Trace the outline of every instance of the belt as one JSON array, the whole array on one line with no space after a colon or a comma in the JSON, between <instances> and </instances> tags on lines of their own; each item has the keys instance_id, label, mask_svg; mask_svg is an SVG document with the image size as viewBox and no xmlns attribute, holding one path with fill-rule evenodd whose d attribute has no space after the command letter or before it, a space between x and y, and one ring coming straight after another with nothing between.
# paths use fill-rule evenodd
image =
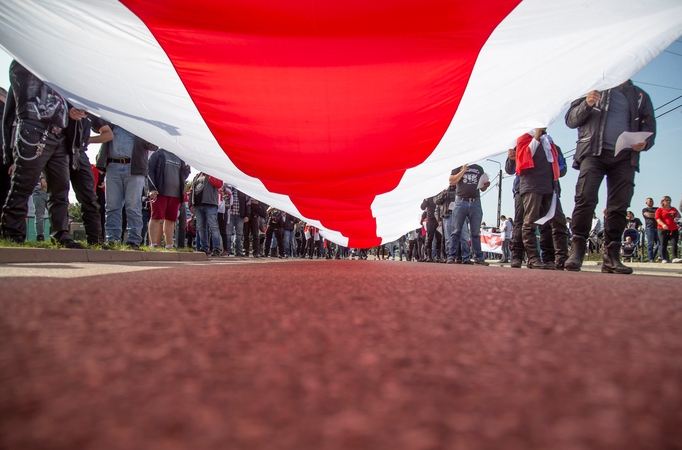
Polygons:
<instances>
[{"instance_id":1,"label":"belt","mask_svg":"<svg viewBox=\"0 0 682 450\"><path fill-rule=\"evenodd\" d=\"M464 201L473 202L479 201L480 198L468 198L458 197L456 198Z\"/></svg>"},{"instance_id":2,"label":"belt","mask_svg":"<svg viewBox=\"0 0 682 450\"><path fill-rule=\"evenodd\" d=\"M131 161L131 159L129 158L107 158L107 162L110 163L129 164Z\"/></svg>"}]
</instances>

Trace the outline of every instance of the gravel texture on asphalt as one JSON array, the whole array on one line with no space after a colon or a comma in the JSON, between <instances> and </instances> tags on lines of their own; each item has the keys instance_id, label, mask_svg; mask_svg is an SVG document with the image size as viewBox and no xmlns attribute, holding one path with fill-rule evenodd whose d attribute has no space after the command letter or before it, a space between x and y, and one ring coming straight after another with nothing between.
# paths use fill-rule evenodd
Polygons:
<instances>
[{"instance_id":1,"label":"gravel texture on asphalt","mask_svg":"<svg viewBox=\"0 0 682 450\"><path fill-rule=\"evenodd\" d=\"M671 278L366 261L292 261L278 264L180 266L129 273L73 279L39 278L2 278L0 284L0 449L519 449L682 449L682 279Z\"/></svg>"}]
</instances>

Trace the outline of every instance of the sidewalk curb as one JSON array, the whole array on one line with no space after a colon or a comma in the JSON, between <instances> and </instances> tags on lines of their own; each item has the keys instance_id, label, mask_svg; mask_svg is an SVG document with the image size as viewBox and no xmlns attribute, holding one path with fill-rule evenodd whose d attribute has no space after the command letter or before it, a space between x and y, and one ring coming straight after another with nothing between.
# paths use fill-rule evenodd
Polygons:
<instances>
[{"instance_id":1,"label":"sidewalk curb","mask_svg":"<svg viewBox=\"0 0 682 450\"><path fill-rule=\"evenodd\" d=\"M0 251L0 264L7 263L47 263L82 262L130 262L153 261L204 261L209 260L204 252L154 252L107 250L50 249L7 247L2 247Z\"/></svg>"}]
</instances>

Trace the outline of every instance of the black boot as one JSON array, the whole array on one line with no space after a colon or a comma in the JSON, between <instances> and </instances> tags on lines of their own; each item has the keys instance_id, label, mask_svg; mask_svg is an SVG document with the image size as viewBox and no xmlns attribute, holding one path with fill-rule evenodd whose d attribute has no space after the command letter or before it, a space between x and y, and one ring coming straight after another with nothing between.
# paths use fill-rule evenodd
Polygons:
<instances>
[{"instance_id":1,"label":"black boot","mask_svg":"<svg viewBox=\"0 0 682 450\"><path fill-rule=\"evenodd\" d=\"M582 237L574 235L572 239L571 254L569 258L564 265L565 270L570 271L580 271L585 253L586 247L586 239Z\"/></svg>"},{"instance_id":2,"label":"black boot","mask_svg":"<svg viewBox=\"0 0 682 450\"><path fill-rule=\"evenodd\" d=\"M620 260L620 256L621 242L611 242L603 249L603 261L601 271L605 273L629 274L633 273L633 269L622 264Z\"/></svg>"}]
</instances>

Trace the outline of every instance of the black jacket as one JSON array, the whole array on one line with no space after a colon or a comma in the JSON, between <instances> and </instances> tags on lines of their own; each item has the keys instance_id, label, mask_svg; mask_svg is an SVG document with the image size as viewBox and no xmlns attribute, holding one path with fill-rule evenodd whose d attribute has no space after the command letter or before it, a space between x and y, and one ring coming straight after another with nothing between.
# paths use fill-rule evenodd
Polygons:
<instances>
[{"instance_id":1,"label":"black jacket","mask_svg":"<svg viewBox=\"0 0 682 450\"><path fill-rule=\"evenodd\" d=\"M136 136L135 136L133 152L131 159L131 175L147 175L148 169L148 151L156 150L156 146ZM108 159L114 140L101 144L100 150L96 158L96 167L104 173L108 164L107 157ZM118 126L115 125L111 125L112 131Z\"/></svg>"},{"instance_id":2,"label":"black jacket","mask_svg":"<svg viewBox=\"0 0 682 450\"><path fill-rule=\"evenodd\" d=\"M285 214L284 220L283 229L289 231L294 231L295 229L296 224L299 220L299 219L292 215L288 213Z\"/></svg>"},{"instance_id":3,"label":"black jacket","mask_svg":"<svg viewBox=\"0 0 682 450\"><path fill-rule=\"evenodd\" d=\"M601 156L604 132L612 88L601 93L601 99L592 108L587 104L584 97L573 101L565 117L565 123L570 128L578 128L578 138L576 152L574 158L573 167L578 169L582 160L587 156ZM647 131L655 133L647 139L645 150L650 149L654 144L656 129L655 117L651 101L648 94L628 81L622 87L623 92L629 100L631 112L631 131ZM639 152L628 150L631 154L631 164L638 169L639 165Z\"/></svg>"},{"instance_id":4,"label":"black jacket","mask_svg":"<svg viewBox=\"0 0 682 450\"><path fill-rule=\"evenodd\" d=\"M430 198L424 199L421 205L421 209L426 212L426 218L429 220L436 220L435 212L437 207L436 203L434 201L435 196Z\"/></svg>"},{"instance_id":5,"label":"black jacket","mask_svg":"<svg viewBox=\"0 0 682 450\"><path fill-rule=\"evenodd\" d=\"M164 192L165 180L165 173L164 169L166 164L165 150L158 149L149 157L149 171L150 191L156 190L159 195L168 195ZM184 160L180 159L181 163L179 175L180 181L180 186L184 189L185 182L190 174L190 167L185 164Z\"/></svg>"}]
</instances>

